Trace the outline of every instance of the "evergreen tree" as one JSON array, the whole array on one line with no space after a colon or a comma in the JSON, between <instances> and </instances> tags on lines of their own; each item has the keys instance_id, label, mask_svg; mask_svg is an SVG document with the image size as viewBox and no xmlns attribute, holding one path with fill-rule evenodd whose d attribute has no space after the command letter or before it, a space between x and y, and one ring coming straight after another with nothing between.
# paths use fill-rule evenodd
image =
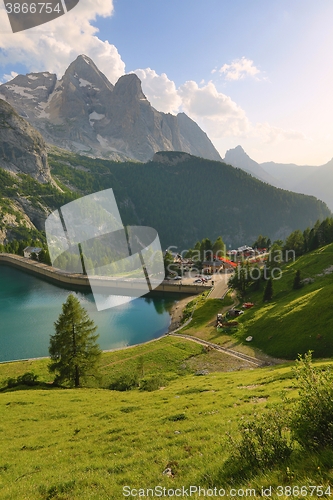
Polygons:
<instances>
[{"instance_id":1,"label":"evergreen tree","mask_svg":"<svg viewBox=\"0 0 333 500\"><path fill-rule=\"evenodd\" d=\"M300 270L297 270L295 274L294 280L293 283L293 289L300 289L302 286L301 279L301 275Z\"/></svg>"},{"instance_id":2,"label":"evergreen tree","mask_svg":"<svg viewBox=\"0 0 333 500\"><path fill-rule=\"evenodd\" d=\"M200 255L201 261L213 261L213 247L210 239L208 238L204 238L201 243L200 248Z\"/></svg>"},{"instance_id":3,"label":"evergreen tree","mask_svg":"<svg viewBox=\"0 0 333 500\"><path fill-rule=\"evenodd\" d=\"M226 252L224 243L221 236L219 236L214 243L212 247L213 253L213 255L220 257L224 257Z\"/></svg>"},{"instance_id":4,"label":"evergreen tree","mask_svg":"<svg viewBox=\"0 0 333 500\"><path fill-rule=\"evenodd\" d=\"M165 277L169 276L170 272L172 269L173 264L174 260L172 253L168 250L167 250L164 255L164 263Z\"/></svg>"},{"instance_id":5,"label":"evergreen tree","mask_svg":"<svg viewBox=\"0 0 333 500\"><path fill-rule=\"evenodd\" d=\"M269 301L272 299L273 295L273 283L272 278L268 278L270 279L268 280L264 291L263 300L264 302Z\"/></svg>"},{"instance_id":6,"label":"evergreen tree","mask_svg":"<svg viewBox=\"0 0 333 500\"><path fill-rule=\"evenodd\" d=\"M51 266L52 265L48 249L44 249L44 247L39 254L39 261L46 264Z\"/></svg>"},{"instance_id":7,"label":"evergreen tree","mask_svg":"<svg viewBox=\"0 0 333 500\"><path fill-rule=\"evenodd\" d=\"M241 263L237 268L234 273L229 280L228 283L229 286L238 291L242 298L244 298L247 289L251 282L250 277L249 268L248 264Z\"/></svg>"},{"instance_id":8,"label":"evergreen tree","mask_svg":"<svg viewBox=\"0 0 333 500\"><path fill-rule=\"evenodd\" d=\"M304 252L304 236L302 232L299 229L294 231L287 237L286 242L284 247L284 251L286 251L290 250L294 251L296 257L297 256L302 255Z\"/></svg>"},{"instance_id":9,"label":"evergreen tree","mask_svg":"<svg viewBox=\"0 0 333 500\"><path fill-rule=\"evenodd\" d=\"M55 333L50 339L49 353L51 358L51 362L49 366L49 371L56 373L56 382L61 382L66 381L78 388L81 383L81 379L87 376L96 376L97 364L101 355L101 351L96 341L99 336L94 334L97 328L89 317L86 311L81 305L77 298L70 294L62 307L62 312L55 324Z\"/></svg>"}]
</instances>

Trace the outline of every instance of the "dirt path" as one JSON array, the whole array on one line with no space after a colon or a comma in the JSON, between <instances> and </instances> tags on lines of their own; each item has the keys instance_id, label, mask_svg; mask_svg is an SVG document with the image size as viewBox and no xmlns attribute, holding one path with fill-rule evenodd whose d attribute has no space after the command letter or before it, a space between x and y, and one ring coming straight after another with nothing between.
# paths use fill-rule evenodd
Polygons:
<instances>
[{"instance_id":1,"label":"dirt path","mask_svg":"<svg viewBox=\"0 0 333 500\"><path fill-rule=\"evenodd\" d=\"M269 363L255 358L253 357L228 348L223 347L217 344L207 341L189 335L174 333L168 334L171 335L187 339L192 341L212 348L218 351L223 352L229 355L239 359L244 360L256 366L267 366Z\"/></svg>"}]
</instances>

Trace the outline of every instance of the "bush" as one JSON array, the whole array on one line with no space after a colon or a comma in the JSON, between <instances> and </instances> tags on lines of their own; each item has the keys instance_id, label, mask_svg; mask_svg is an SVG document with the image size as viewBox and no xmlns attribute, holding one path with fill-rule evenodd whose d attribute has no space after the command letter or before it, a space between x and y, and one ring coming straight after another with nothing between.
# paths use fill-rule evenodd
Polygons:
<instances>
[{"instance_id":1,"label":"bush","mask_svg":"<svg viewBox=\"0 0 333 500\"><path fill-rule=\"evenodd\" d=\"M126 373L122 375L117 379L110 384L109 388L110 390L123 391L127 391L139 386L139 379L137 374L135 373Z\"/></svg>"},{"instance_id":2,"label":"bush","mask_svg":"<svg viewBox=\"0 0 333 500\"><path fill-rule=\"evenodd\" d=\"M312 363L312 354L310 350L304 357L300 356L297 361L295 371L299 389L299 399L294 409L292 421L292 431L295 438L304 448L311 449L315 449L333 446L333 371L331 367L327 367L324 369L314 367Z\"/></svg>"},{"instance_id":3,"label":"bush","mask_svg":"<svg viewBox=\"0 0 333 500\"><path fill-rule=\"evenodd\" d=\"M15 378L8 378L5 383L6 384L6 388L12 388L17 386L17 379Z\"/></svg>"},{"instance_id":4,"label":"bush","mask_svg":"<svg viewBox=\"0 0 333 500\"><path fill-rule=\"evenodd\" d=\"M290 455L292 451L292 447L286 414L282 407L278 407L262 414L255 415L255 419L243 422L239 427L239 431L241 435L241 439L237 442L229 435L233 448L231 455L224 465L224 470L227 477L247 477L257 472L271 468L285 461Z\"/></svg>"},{"instance_id":5,"label":"bush","mask_svg":"<svg viewBox=\"0 0 333 500\"><path fill-rule=\"evenodd\" d=\"M6 381L6 387L4 388L13 388L22 385L30 386L34 386L39 384L38 379L38 375L36 375L32 372L27 372L22 375L17 377L18 378L8 378Z\"/></svg>"},{"instance_id":6,"label":"bush","mask_svg":"<svg viewBox=\"0 0 333 500\"><path fill-rule=\"evenodd\" d=\"M23 376L18 376L17 379L17 385L22 385L33 386L38 384L38 375L36 375L32 372L27 372L22 375Z\"/></svg>"},{"instance_id":7,"label":"bush","mask_svg":"<svg viewBox=\"0 0 333 500\"><path fill-rule=\"evenodd\" d=\"M143 378L140 383L140 390L152 392L151 391L157 390L161 387L165 385L165 380L163 376L159 374L155 374L157 375L152 375L148 377Z\"/></svg>"}]
</instances>

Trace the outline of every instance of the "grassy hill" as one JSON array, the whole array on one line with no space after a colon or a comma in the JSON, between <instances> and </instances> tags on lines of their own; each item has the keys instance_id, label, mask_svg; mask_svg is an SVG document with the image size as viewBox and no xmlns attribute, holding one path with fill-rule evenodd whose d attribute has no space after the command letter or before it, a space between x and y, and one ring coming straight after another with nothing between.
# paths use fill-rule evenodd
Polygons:
<instances>
[{"instance_id":1,"label":"grassy hill","mask_svg":"<svg viewBox=\"0 0 333 500\"><path fill-rule=\"evenodd\" d=\"M287 359L294 359L298 354L313 350L313 357L328 357L333 356L333 273L325 274L324 271L333 265L333 243L300 257L294 262L284 265L282 279L273 281L274 293L272 301L263 304L263 285L261 290L256 292L250 291L249 298L257 304L252 310L248 310L239 321L242 325L237 334L237 338L243 341L248 336L253 336L253 346L261 349L270 355ZM311 278L315 281L305 284L300 290L293 290L293 282L296 270L300 270L302 279Z\"/></svg>"},{"instance_id":2,"label":"grassy hill","mask_svg":"<svg viewBox=\"0 0 333 500\"><path fill-rule=\"evenodd\" d=\"M258 349L271 356L284 359L296 359L298 354L303 354L312 349L314 358L333 357L333 272L325 274L325 270L333 266L333 243L301 256L292 262L280 266L283 271L282 278L273 281L274 294L271 302L263 303L264 280L259 291L255 291L253 287L249 289L245 301L251 301L256 304L252 309L246 310L244 314L237 319L239 325L237 329L233 329L228 332L215 329L216 315L219 310L219 304L209 300L195 311L192 322L182 329L182 333L196 336L224 346L235 348L251 355L258 355ZM302 279L310 278L312 281L297 290L292 289L296 270L300 270ZM249 343L245 340L249 335L254 339Z\"/></svg>"},{"instance_id":3,"label":"grassy hill","mask_svg":"<svg viewBox=\"0 0 333 500\"><path fill-rule=\"evenodd\" d=\"M139 496L139 489L158 487L174 490L195 485L205 488L224 488L227 495L241 498L247 489L247 496L260 497L262 488L273 488L271 498L291 498L288 488L283 495L277 486L288 487L306 485L323 486L326 495L321 495L321 490L307 491L312 498L328 497L328 489L333 482L333 453L331 449L307 450L291 440L289 458L273 463L262 471L230 473L230 463L234 464L234 453L243 438L247 425L260 427L261 417L269 421L268 436L271 431L271 416L283 404L283 414L294 414L299 395L299 383L293 371L293 363L250 369L242 361L178 337L167 336L162 339L138 346L113 352L103 353L99 381L91 382L89 388L74 389L56 388L51 385L51 377L47 369L48 359L43 359L0 364L0 433L2 448L0 463L0 499L36 500L117 499L125 497L123 487L128 486ZM288 343L288 330L275 323L279 310L286 311L283 322L291 315L305 314L306 318L297 331L297 317L291 325L297 333L289 343L291 350L286 353L290 358L292 349L298 351L305 341L304 326L313 317L319 322L319 315L314 313L318 305L312 298L319 296L327 308L329 299L323 291L333 286L333 275L316 276L332 264L333 244L298 259L295 263L286 265L282 279L273 283L276 296L270 304L262 304L262 290L251 295L257 306L244 314L240 329L234 335L217 332L214 324L215 314L231 304L231 299L200 301L190 324L184 328L184 333L197 335L256 355L255 347L261 347L275 355ZM30 387L22 385L6 389L8 378L15 378L27 372L38 374L40 384ZM109 390L110 386L130 378L136 373L144 383L140 388L124 391ZM322 338L310 337L309 348L324 338L326 345L325 357L329 356L330 323L328 314L320 325ZM291 289L295 269L301 269L304 277L313 277L315 281L297 291ZM269 328L271 339L256 334L264 324ZM245 346L240 343L249 332L253 333L254 342ZM333 361L321 361L318 366L333 369ZM287 426L283 431L283 439L290 440L290 431ZM273 344L269 341L279 334L286 336ZM200 499L199 493L193 493L191 498ZM263 450L269 451L268 444L264 441ZM207 368L210 374L199 376Z\"/></svg>"}]
</instances>

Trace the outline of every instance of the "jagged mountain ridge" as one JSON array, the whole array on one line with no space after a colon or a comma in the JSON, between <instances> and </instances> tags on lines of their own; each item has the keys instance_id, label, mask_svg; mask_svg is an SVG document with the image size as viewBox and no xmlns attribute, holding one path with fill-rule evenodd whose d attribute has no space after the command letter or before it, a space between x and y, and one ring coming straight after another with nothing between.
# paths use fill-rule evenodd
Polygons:
<instances>
[{"instance_id":1,"label":"jagged mountain ridge","mask_svg":"<svg viewBox=\"0 0 333 500\"><path fill-rule=\"evenodd\" d=\"M220 161L221 157L207 136L193 120L183 113L176 115L160 112L153 108L142 91L141 82L135 74L123 75L113 86L88 56L81 55L68 67L62 79L58 81L56 75L47 72L19 75L12 80L0 86L0 95L17 110L19 114L23 117L41 133L47 142L75 152L117 160L131 159L144 162L150 160L156 151L182 151L205 158Z\"/></svg>"}]
</instances>

